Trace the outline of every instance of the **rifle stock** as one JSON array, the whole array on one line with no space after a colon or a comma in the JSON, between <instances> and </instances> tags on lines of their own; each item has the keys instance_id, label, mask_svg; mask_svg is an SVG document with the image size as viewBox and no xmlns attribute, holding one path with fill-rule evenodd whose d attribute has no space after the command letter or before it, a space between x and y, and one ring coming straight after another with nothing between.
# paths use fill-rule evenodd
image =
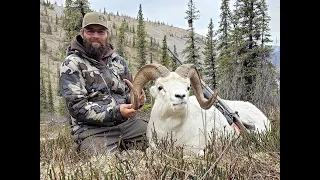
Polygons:
<instances>
[{"instance_id":1,"label":"rifle stock","mask_svg":"<svg viewBox=\"0 0 320 180\"><path fill-rule=\"evenodd\" d=\"M217 98L214 104L214 105L226 118L229 125L233 126L238 134L239 134L242 132L247 132L248 129L253 129L255 128L254 125L243 123L240 119L239 115L234 111L233 111L218 95ZM208 87L201 79L201 83L203 88L205 98L209 99L212 96L213 92L210 87ZM181 65L183 64L181 60L168 48L167 49L174 57L177 62Z\"/></svg>"}]
</instances>

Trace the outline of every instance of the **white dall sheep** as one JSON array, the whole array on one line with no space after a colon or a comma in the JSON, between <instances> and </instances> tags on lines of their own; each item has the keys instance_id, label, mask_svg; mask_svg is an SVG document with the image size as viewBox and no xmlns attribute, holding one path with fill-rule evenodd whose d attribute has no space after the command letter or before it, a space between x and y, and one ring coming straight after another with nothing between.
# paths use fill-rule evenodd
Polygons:
<instances>
[{"instance_id":1,"label":"white dall sheep","mask_svg":"<svg viewBox=\"0 0 320 180\"><path fill-rule=\"evenodd\" d=\"M132 84L127 80L125 80L131 89L131 101L135 109L139 108L138 99L143 87L150 81L155 80L154 84L150 89L151 94L155 99L154 104L151 111L150 118L147 129L147 137L151 147L156 147L152 135L155 131L158 140L172 135L176 146L183 146L185 150L190 151L197 154L201 153L205 146L210 134L213 129L215 134L220 135L227 132L230 133L234 132L233 127L229 125L224 115L217 109L213 105L217 95L217 90L210 99L204 98L198 71L193 64L184 64L177 68L175 72L171 72L164 66L157 64L149 64L142 67L137 73ZM265 131L269 126L269 122L267 118L259 109L249 102L223 100L232 109L237 112L242 120L255 125L258 131ZM195 95L189 97L189 92L191 86Z\"/></svg>"}]
</instances>

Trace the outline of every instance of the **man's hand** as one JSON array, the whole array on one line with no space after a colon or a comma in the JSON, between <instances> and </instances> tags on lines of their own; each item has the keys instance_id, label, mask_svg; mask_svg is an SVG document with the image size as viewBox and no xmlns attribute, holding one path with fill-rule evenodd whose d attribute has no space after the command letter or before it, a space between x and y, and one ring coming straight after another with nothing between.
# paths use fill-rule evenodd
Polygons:
<instances>
[{"instance_id":1,"label":"man's hand","mask_svg":"<svg viewBox=\"0 0 320 180\"><path fill-rule=\"evenodd\" d=\"M132 104L120 104L120 112L123 117L129 118L133 117L136 113L140 111L141 110L136 110L132 108Z\"/></svg>"},{"instance_id":2,"label":"man's hand","mask_svg":"<svg viewBox=\"0 0 320 180\"><path fill-rule=\"evenodd\" d=\"M131 97L131 102L132 100L131 104L134 100L135 103L134 104L138 103L137 104L138 107L135 107L139 109L145 104L146 101L146 98L145 93L143 89L141 89L141 92L139 96L135 89L132 83L132 82L127 79L124 78L123 80L128 86L132 94L132 91L133 91L133 95L131 94L131 96L134 96L135 97ZM137 101L136 98L138 98L138 102L135 101ZM136 97L137 96L139 97Z\"/></svg>"}]
</instances>

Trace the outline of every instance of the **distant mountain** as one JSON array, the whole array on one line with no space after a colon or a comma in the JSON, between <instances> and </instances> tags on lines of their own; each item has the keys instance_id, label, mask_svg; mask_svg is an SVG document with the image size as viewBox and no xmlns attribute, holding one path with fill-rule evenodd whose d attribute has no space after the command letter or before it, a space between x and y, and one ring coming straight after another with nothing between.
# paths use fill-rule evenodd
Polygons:
<instances>
[{"instance_id":1,"label":"distant mountain","mask_svg":"<svg viewBox=\"0 0 320 180\"><path fill-rule=\"evenodd\" d=\"M274 46L273 48L273 52L271 56L271 59L270 60L273 65L275 65L278 70L280 70L280 46Z\"/></svg>"}]
</instances>

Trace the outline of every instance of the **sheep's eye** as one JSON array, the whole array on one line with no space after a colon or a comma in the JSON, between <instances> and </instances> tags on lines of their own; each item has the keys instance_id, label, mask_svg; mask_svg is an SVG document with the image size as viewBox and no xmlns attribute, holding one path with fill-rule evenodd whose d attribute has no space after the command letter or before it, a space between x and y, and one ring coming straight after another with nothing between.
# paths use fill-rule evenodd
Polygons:
<instances>
[{"instance_id":1,"label":"sheep's eye","mask_svg":"<svg viewBox=\"0 0 320 180\"><path fill-rule=\"evenodd\" d=\"M186 89L189 91L190 90L190 86Z\"/></svg>"},{"instance_id":2,"label":"sheep's eye","mask_svg":"<svg viewBox=\"0 0 320 180\"><path fill-rule=\"evenodd\" d=\"M158 89L160 91L164 88L161 86L159 86Z\"/></svg>"}]
</instances>

